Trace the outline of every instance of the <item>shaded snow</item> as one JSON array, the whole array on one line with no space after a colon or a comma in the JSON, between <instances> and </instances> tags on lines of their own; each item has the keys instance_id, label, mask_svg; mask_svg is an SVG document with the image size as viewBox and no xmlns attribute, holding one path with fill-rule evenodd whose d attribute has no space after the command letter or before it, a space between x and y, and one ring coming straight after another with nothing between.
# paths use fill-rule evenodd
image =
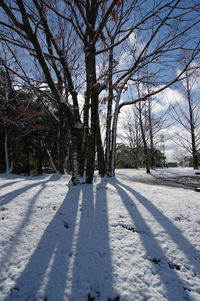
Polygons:
<instances>
[{"instance_id":1,"label":"shaded snow","mask_svg":"<svg viewBox=\"0 0 200 301\"><path fill-rule=\"evenodd\" d=\"M0 174L0 235L1 239L0 256L0 301L12 301L16 300L25 301L86 301L90 300L105 301L111 300L130 301L148 301L166 300L173 301L190 300L200 301L200 194L192 190L186 190L181 188L147 185L133 181L138 177L152 177L141 170L131 170L118 170L116 178L103 179L96 177L93 185L82 185L74 187L67 184L69 180L68 176L53 175L46 177L24 177ZM195 173L190 169L168 169L168 174L172 172L183 175ZM154 176L158 176L161 171L154 172Z\"/></svg>"}]
</instances>

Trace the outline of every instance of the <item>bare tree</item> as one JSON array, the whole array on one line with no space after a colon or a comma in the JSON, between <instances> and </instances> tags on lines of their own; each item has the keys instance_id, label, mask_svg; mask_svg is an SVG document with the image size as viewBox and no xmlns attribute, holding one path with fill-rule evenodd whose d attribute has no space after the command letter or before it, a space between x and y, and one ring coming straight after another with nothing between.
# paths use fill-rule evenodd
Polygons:
<instances>
[{"instance_id":1,"label":"bare tree","mask_svg":"<svg viewBox=\"0 0 200 301\"><path fill-rule=\"evenodd\" d=\"M126 120L124 120L123 125L122 133L118 135L120 140L122 140L124 144L132 150L132 155L134 162L134 167L137 168L141 167L144 159L143 150L143 144L142 140L140 127L138 109L136 104L131 107L131 111L127 116Z\"/></svg>"},{"instance_id":2,"label":"bare tree","mask_svg":"<svg viewBox=\"0 0 200 301\"><path fill-rule=\"evenodd\" d=\"M178 103L175 105L171 106L172 115L177 124L177 129L175 133L175 139L173 139L175 143L182 147L188 152L192 154L193 159L193 163L194 169L199 169L199 158L200 136L200 112L199 93L199 89L197 81L199 80L199 72L196 66L192 72L185 71L185 78L182 82L181 86L181 90L183 93L183 97L182 102Z\"/></svg>"},{"instance_id":3,"label":"bare tree","mask_svg":"<svg viewBox=\"0 0 200 301\"><path fill-rule=\"evenodd\" d=\"M188 154L187 150L183 149L178 148L180 149L176 149L173 154L173 158L178 162L178 164L182 166L185 158L187 157L189 153Z\"/></svg>"},{"instance_id":4,"label":"bare tree","mask_svg":"<svg viewBox=\"0 0 200 301\"><path fill-rule=\"evenodd\" d=\"M135 104L130 107L125 116L125 120L123 124L123 134L120 133L119 137L132 151L135 157L135 168L142 166L141 161L141 156L143 156L143 161L147 162L149 167L147 169L148 173L150 168L153 169L156 167L156 160L159 156L158 144L160 144L161 132L171 125L168 119L169 115L169 111L167 106L159 111L159 102L160 101L148 98L145 102ZM141 90L138 85L138 94ZM145 89L145 87L142 88Z\"/></svg>"}]
</instances>

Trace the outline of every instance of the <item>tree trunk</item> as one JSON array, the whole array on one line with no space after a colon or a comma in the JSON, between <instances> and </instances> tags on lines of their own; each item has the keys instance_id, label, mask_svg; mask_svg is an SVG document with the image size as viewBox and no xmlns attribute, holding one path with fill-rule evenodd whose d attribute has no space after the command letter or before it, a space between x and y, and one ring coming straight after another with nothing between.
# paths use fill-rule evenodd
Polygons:
<instances>
[{"instance_id":1,"label":"tree trunk","mask_svg":"<svg viewBox=\"0 0 200 301\"><path fill-rule=\"evenodd\" d=\"M155 163L154 148L153 133L152 126L152 122L151 105L151 101L152 100L148 99L148 116L149 126L150 142L150 158L151 168L154 169L155 167Z\"/></svg>"},{"instance_id":2,"label":"tree trunk","mask_svg":"<svg viewBox=\"0 0 200 301\"><path fill-rule=\"evenodd\" d=\"M39 149L38 155L37 166L37 173L38 175L42 175L43 173L42 167L43 163L44 153L42 141L39 137L39 145L38 149Z\"/></svg>"},{"instance_id":3,"label":"tree trunk","mask_svg":"<svg viewBox=\"0 0 200 301\"><path fill-rule=\"evenodd\" d=\"M146 173L150 173L150 170L149 157L147 144L144 128L142 118L142 111L141 104L139 101L139 118L141 130L142 137L144 150L145 160Z\"/></svg>"},{"instance_id":4,"label":"tree trunk","mask_svg":"<svg viewBox=\"0 0 200 301\"><path fill-rule=\"evenodd\" d=\"M68 157L70 155L70 158L68 158L71 164L70 164L72 175L71 181L75 185L81 184L83 182L82 178L84 173L84 164L82 148L83 146L83 128L82 123L79 122L79 120L75 119L73 115L68 112L70 111L66 110L66 109L65 105L61 104L60 106L64 115L63 114L63 119L61 119L61 123L63 124L61 128L62 138L60 141L62 146L59 153L60 157L59 163L61 167L57 170L60 172L62 168L64 173L64 163L65 157L68 153ZM67 153L66 140L65 142L66 137L66 133L68 133L68 144L69 144L68 148L70 148L70 153L69 155L69 150ZM65 149L66 146L66 151Z\"/></svg>"},{"instance_id":5,"label":"tree trunk","mask_svg":"<svg viewBox=\"0 0 200 301\"><path fill-rule=\"evenodd\" d=\"M196 146L196 141L195 137L194 128L195 127L191 126L191 131L192 147L193 162L193 166L195 170L196 168L198 171L199 167L198 152Z\"/></svg>"},{"instance_id":6,"label":"tree trunk","mask_svg":"<svg viewBox=\"0 0 200 301\"><path fill-rule=\"evenodd\" d=\"M82 178L84 173L84 159L82 151L82 129L81 129L74 127L71 131L72 150L71 157L72 179L73 184L76 185L80 184L83 182Z\"/></svg>"},{"instance_id":7,"label":"tree trunk","mask_svg":"<svg viewBox=\"0 0 200 301\"><path fill-rule=\"evenodd\" d=\"M12 166L12 171L10 172L14 173L18 173L17 161L18 155L18 146L20 143L19 139L18 139L14 137L14 138L11 142L11 150Z\"/></svg>"},{"instance_id":8,"label":"tree trunk","mask_svg":"<svg viewBox=\"0 0 200 301\"><path fill-rule=\"evenodd\" d=\"M88 156L87 157L86 177L86 182L90 184L92 183L94 174L95 164L95 160L96 146L98 131L97 133L98 119L98 93L96 93L91 96L91 128L89 136Z\"/></svg>"},{"instance_id":9,"label":"tree trunk","mask_svg":"<svg viewBox=\"0 0 200 301\"><path fill-rule=\"evenodd\" d=\"M108 177L110 175L111 167L111 160L110 156L112 153L111 154L112 134L112 128L111 130L112 122L112 112L113 92L113 86L112 88L113 82L112 78L113 76L113 47L109 52L109 59L108 78L108 90L109 90L108 94L107 109L106 128L106 137L105 141L106 141L105 155L105 159L106 163ZM112 45L114 43L114 39L112 39L111 42Z\"/></svg>"},{"instance_id":10,"label":"tree trunk","mask_svg":"<svg viewBox=\"0 0 200 301\"><path fill-rule=\"evenodd\" d=\"M113 119L112 130L112 140L110 152L109 159L108 169L108 173L106 174L111 177L115 175L115 164L116 146L117 129L117 125L119 114L119 104L121 96L122 90L118 91L115 107L115 110Z\"/></svg>"},{"instance_id":11,"label":"tree trunk","mask_svg":"<svg viewBox=\"0 0 200 301\"><path fill-rule=\"evenodd\" d=\"M9 155L8 140L8 136L7 129L5 129L5 138L4 145L5 155L6 167L6 171L4 172L9 173L11 173L13 168L13 166L12 161L10 164Z\"/></svg>"},{"instance_id":12,"label":"tree trunk","mask_svg":"<svg viewBox=\"0 0 200 301\"><path fill-rule=\"evenodd\" d=\"M106 174L106 164L105 160L103 147L102 144L101 134L99 121L98 119L98 123L97 138L97 149L98 161L98 165L99 175L100 173L101 177L104 177Z\"/></svg>"},{"instance_id":13,"label":"tree trunk","mask_svg":"<svg viewBox=\"0 0 200 301\"><path fill-rule=\"evenodd\" d=\"M99 87L97 82L96 73L96 59L95 55L96 51L95 46L89 47L89 45L85 55L86 72L87 90L89 94L91 106L91 119L90 132L88 138L87 160L86 171L86 182L90 184L92 183L94 174L95 164L95 158L97 141L97 137L99 133L98 130L98 126L99 114L98 110L99 100ZM92 41L94 37L94 33L92 29L89 29L89 31L88 35L89 41Z\"/></svg>"},{"instance_id":14,"label":"tree trunk","mask_svg":"<svg viewBox=\"0 0 200 301\"><path fill-rule=\"evenodd\" d=\"M187 94L189 110L189 119L190 125L191 141L192 147L193 165L194 169L199 169L198 155L196 143L195 130L195 124L193 114L192 102L189 83L188 75L186 78L187 92Z\"/></svg>"},{"instance_id":15,"label":"tree trunk","mask_svg":"<svg viewBox=\"0 0 200 301\"><path fill-rule=\"evenodd\" d=\"M27 146L26 153L26 161L27 175L30 176L30 156L28 147Z\"/></svg>"},{"instance_id":16,"label":"tree trunk","mask_svg":"<svg viewBox=\"0 0 200 301\"><path fill-rule=\"evenodd\" d=\"M54 172L57 173L58 172L54 163L51 155L48 148L46 150L48 156L53 169L54 169Z\"/></svg>"},{"instance_id":17,"label":"tree trunk","mask_svg":"<svg viewBox=\"0 0 200 301\"><path fill-rule=\"evenodd\" d=\"M65 129L63 117L60 117L59 129L58 144L58 169L59 173L64 174L64 164L65 154L64 150L65 146L65 134L64 127Z\"/></svg>"},{"instance_id":18,"label":"tree trunk","mask_svg":"<svg viewBox=\"0 0 200 301\"><path fill-rule=\"evenodd\" d=\"M90 99L89 92L88 89L85 93L85 101L83 113L83 140L82 145L83 163L83 175L84 173L84 169L87 164L87 157L88 147L89 123L89 117Z\"/></svg>"}]
</instances>

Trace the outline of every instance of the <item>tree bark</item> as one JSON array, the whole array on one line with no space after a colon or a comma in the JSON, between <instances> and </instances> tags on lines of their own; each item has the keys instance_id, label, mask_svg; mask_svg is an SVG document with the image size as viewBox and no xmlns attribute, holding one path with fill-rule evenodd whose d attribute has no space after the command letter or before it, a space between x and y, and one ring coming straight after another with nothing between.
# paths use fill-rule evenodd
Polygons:
<instances>
[{"instance_id":1,"label":"tree bark","mask_svg":"<svg viewBox=\"0 0 200 301\"><path fill-rule=\"evenodd\" d=\"M139 102L139 116L141 131L143 143L144 150L145 160L146 173L150 173L150 172L149 155L148 150L146 138L143 124L142 115L142 111L141 102Z\"/></svg>"},{"instance_id":2,"label":"tree bark","mask_svg":"<svg viewBox=\"0 0 200 301\"><path fill-rule=\"evenodd\" d=\"M8 173L12 172L12 169L13 167L11 162L10 164L9 155L8 140L8 136L7 129L5 129L5 138L4 145L5 155L6 169L6 173Z\"/></svg>"},{"instance_id":3,"label":"tree bark","mask_svg":"<svg viewBox=\"0 0 200 301\"><path fill-rule=\"evenodd\" d=\"M199 169L198 151L197 150L196 144L195 129L195 124L193 114L192 102L190 90L189 79L187 75L186 77L187 95L189 111L189 119L190 127L191 141L192 147L193 165L194 169Z\"/></svg>"},{"instance_id":4,"label":"tree bark","mask_svg":"<svg viewBox=\"0 0 200 301\"><path fill-rule=\"evenodd\" d=\"M54 169L54 172L57 173L58 172L54 163L52 157L48 148L46 150L48 156L53 169Z\"/></svg>"},{"instance_id":5,"label":"tree bark","mask_svg":"<svg viewBox=\"0 0 200 301\"><path fill-rule=\"evenodd\" d=\"M64 126L64 122L63 118L60 117L59 129L58 142L58 169L59 173L64 174L64 162L65 156L64 152L65 142L65 137Z\"/></svg>"},{"instance_id":6,"label":"tree bark","mask_svg":"<svg viewBox=\"0 0 200 301\"><path fill-rule=\"evenodd\" d=\"M30 156L28 146L26 148L26 163L27 175L30 176Z\"/></svg>"},{"instance_id":7,"label":"tree bark","mask_svg":"<svg viewBox=\"0 0 200 301\"><path fill-rule=\"evenodd\" d=\"M150 143L150 158L151 168L153 169L155 168L155 164L154 149L153 133L152 124L152 120L151 105L151 101L148 97L148 115L149 127Z\"/></svg>"},{"instance_id":8,"label":"tree bark","mask_svg":"<svg viewBox=\"0 0 200 301\"><path fill-rule=\"evenodd\" d=\"M116 146L117 130L117 126L119 114L119 104L121 96L122 90L119 90L117 96L115 107L115 109L112 126L112 130L111 145L110 153L109 158L108 171L107 175L111 177L115 175L115 160Z\"/></svg>"},{"instance_id":9,"label":"tree bark","mask_svg":"<svg viewBox=\"0 0 200 301\"><path fill-rule=\"evenodd\" d=\"M98 165L99 175L100 173L101 177L104 177L106 175L106 171L107 171L105 158L104 153L102 142L101 135L99 120L98 119L98 123L97 138L97 149L98 161Z\"/></svg>"},{"instance_id":10,"label":"tree bark","mask_svg":"<svg viewBox=\"0 0 200 301\"><path fill-rule=\"evenodd\" d=\"M91 96L91 127L89 137L88 154L87 158L86 177L86 182L90 184L92 183L94 174L95 165L95 161L96 145L97 138L98 132L97 134L98 112L98 93L96 93Z\"/></svg>"},{"instance_id":11,"label":"tree bark","mask_svg":"<svg viewBox=\"0 0 200 301\"><path fill-rule=\"evenodd\" d=\"M91 2L90 6L88 5L86 9L87 22L91 25L87 27L85 35L86 40L85 47L85 64L86 72L87 96L90 100L90 113L91 111L90 120L91 120L90 129L88 137L87 159L86 172L86 182L91 184L93 180L95 165L95 158L97 142L98 130L98 126L99 114L98 110L99 102L99 86L97 82L96 71L96 49L94 41L95 34L95 30L94 30L96 22L98 9L97 3Z\"/></svg>"},{"instance_id":12,"label":"tree bark","mask_svg":"<svg viewBox=\"0 0 200 301\"><path fill-rule=\"evenodd\" d=\"M112 123L112 112L113 92L113 51L113 47L109 52L109 59L108 78L108 88L109 92L108 93L107 108L106 127L106 139L105 158L107 170L107 175L110 176L112 175L111 159L110 156L112 155L111 151L112 137L112 131L111 127ZM111 44L114 43L114 39L111 39Z\"/></svg>"}]
</instances>

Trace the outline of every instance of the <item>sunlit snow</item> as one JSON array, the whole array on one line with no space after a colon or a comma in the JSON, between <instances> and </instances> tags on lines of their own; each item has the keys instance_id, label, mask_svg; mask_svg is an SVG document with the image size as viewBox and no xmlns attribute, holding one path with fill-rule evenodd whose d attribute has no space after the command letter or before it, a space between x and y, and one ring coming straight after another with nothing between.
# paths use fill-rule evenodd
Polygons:
<instances>
[{"instance_id":1,"label":"sunlit snow","mask_svg":"<svg viewBox=\"0 0 200 301\"><path fill-rule=\"evenodd\" d=\"M192 169L170 169L156 171L151 175L145 175L144 170L118 170L116 178L102 178L96 177L93 185L86 184L74 187L68 184L69 176L54 175L39 177L26 177L0 174L0 238L1 242L0 253L0 301L12 301L16 300L25 301L123 301L161 301L165 300L174 301L189 300L200 301L200 193L190 189L140 183L136 179L162 176L195 174Z\"/></svg>"}]
</instances>

